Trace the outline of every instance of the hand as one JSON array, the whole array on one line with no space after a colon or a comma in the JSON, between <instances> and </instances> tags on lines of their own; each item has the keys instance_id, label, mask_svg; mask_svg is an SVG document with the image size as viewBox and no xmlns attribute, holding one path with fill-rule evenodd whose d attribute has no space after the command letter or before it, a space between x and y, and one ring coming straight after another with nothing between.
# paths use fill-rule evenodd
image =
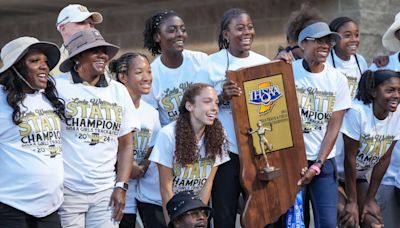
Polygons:
<instances>
[{"instance_id":1,"label":"hand","mask_svg":"<svg viewBox=\"0 0 400 228\"><path fill-rule=\"evenodd\" d=\"M344 211L341 217L339 217L339 221L340 227L358 227L359 221L359 214L357 202L350 202L345 205Z\"/></svg>"},{"instance_id":2,"label":"hand","mask_svg":"<svg viewBox=\"0 0 400 228\"><path fill-rule=\"evenodd\" d=\"M223 85L223 90L221 94L222 98L224 101L228 101L232 99L233 96L239 96L243 93L242 92L241 88L237 86L237 84L233 81L228 79L228 81L227 79Z\"/></svg>"},{"instance_id":3,"label":"hand","mask_svg":"<svg viewBox=\"0 0 400 228\"><path fill-rule=\"evenodd\" d=\"M120 222L123 216L124 212L126 196L126 191L121 188L117 188L119 187L115 188L111 196L110 202L109 205L113 210L113 212L111 218L112 220L116 222Z\"/></svg>"},{"instance_id":4,"label":"hand","mask_svg":"<svg viewBox=\"0 0 400 228\"><path fill-rule=\"evenodd\" d=\"M389 57L385 55L386 56L377 56L373 58L373 63L375 63L377 67L383 67L387 65L389 61Z\"/></svg>"},{"instance_id":5,"label":"hand","mask_svg":"<svg viewBox=\"0 0 400 228\"><path fill-rule=\"evenodd\" d=\"M302 178L298 181L297 185L305 185L310 183L316 174L316 171L314 169L310 169L306 167L305 167L301 170L301 174Z\"/></svg>"},{"instance_id":6,"label":"hand","mask_svg":"<svg viewBox=\"0 0 400 228\"><path fill-rule=\"evenodd\" d=\"M377 203L375 199L370 199L372 200L366 200L366 202L364 204L361 216L361 221L364 222L365 222L367 216L372 216L373 218L367 220L378 220L373 222L377 223L379 223L374 225L378 225L383 224L383 219L381 213L380 208ZM372 224L371 225L372 227Z\"/></svg>"},{"instance_id":7,"label":"hand","mask_svg":"<svg viewBox=\"0 0 400 228\"><path fill-rule=\"evenodd\" d=\"M295 59L291 51L287 52L286 50L284 50L280 51L277 55L278 56L275 56L274 60L281 60L285 61L285 62L290 64L291 63L294 61L295 61Z\"/></svg>"},{"instance_id":8,"label":"hand","mask_svg":"<svg viewBox=\"0 0 400 228\"><path fill-rule=\"evenodd\" d=\"M151 162L147 159L145 157L144 160L143 158L139 164L140 167L142 171L142 176L145 174L148 169L148 168Z\"/></svg>"}]
</instances>

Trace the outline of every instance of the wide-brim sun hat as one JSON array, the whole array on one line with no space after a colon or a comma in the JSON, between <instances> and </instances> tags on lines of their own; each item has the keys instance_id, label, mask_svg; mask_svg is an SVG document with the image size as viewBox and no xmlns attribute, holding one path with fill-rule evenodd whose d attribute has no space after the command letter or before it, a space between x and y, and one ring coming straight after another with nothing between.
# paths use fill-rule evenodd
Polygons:
<instances>
[{"instance_id":1,"label":"wide-brim sun hat","mask_svg":"<svg viewBox=\"0 0 400 228\"><path fill-rule=\"evenodd\" d=\"M382 38L382 43L385 48L391 51L395 52L400 51L400 39L395 36L395 32L400 29L400 12L396 14L395 19L393 23L388 29L385 33Z\"/></svg>"},{"instance_id":2,"label":"wide-brim sun hat","mask_svg":"<svg viewBox=\"0 0 400 228\"><path fill-rule=\"evenodd\" d=\"M44 41L40 41L33 37L28 37L20 37L11 41L4 45L1 50L0 57L3 64L0 69L0 73L3 73L16 63L23 58L26 53L31 49L36 49L41 51L47 57L47 61L49 70L52 70L57 64L60 58L60 53L59 49L57 45L53 43Z\"/></svg>"},{"instance_id":3,"label":"wide-brim sun hat","mask_svg":"<svg viewBox=\"0 0 400 228\"><path fill-rule=\"evenodd\" d=\"M69 55L67 59L62 62L60 66L60 71L64 72L68 72L73 68L75 64L72 60L75 56L83 52L96 47L105 47L107 54L110 60L118 53L119 47L112 44L106 42L98 30L93 28L89 28L78 32L73 35L67 45L65 46L68 51Z\"/></svg>"},{"instance_id":4,"label":"wide-brim sun hat","mask_svg":"<svg viewBox=\"0 0 400 228\"><path fill-rule=\"evenodd\" d=\"M335 41L337 43L340 41L341 37L339 33L333 32L330 29L328 24L324 22L317 22L312 24L311 24L306 27L299 33L298 40L298 44L300 45L302 41L308 37L311 38L316 38L316 39L324 37L330 35Z\"/></svg>"}]
</instances>

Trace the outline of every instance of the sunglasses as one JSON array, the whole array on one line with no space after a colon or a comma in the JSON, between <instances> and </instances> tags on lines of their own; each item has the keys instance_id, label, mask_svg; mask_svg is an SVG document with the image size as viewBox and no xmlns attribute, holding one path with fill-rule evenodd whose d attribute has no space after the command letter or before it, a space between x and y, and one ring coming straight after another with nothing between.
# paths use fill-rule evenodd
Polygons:
<instances>
[{"instance_id":1,"label":"sunglasses","mask_svg":"<svg viewBox=\"0 0 400 228\"><path fill-rule=\"evenodd\" d=\"M190 216L195 219L202 217L208 218L210 215L211 210L210 212L210 210L202 209L196 209L194 210L188 211L183 214L183 216Z\"/></svg>"},{"instance_id":2,"label":"sunglasses","mask_svg":"<svg viewBox=\"0 0 400 228\"><path fill-rule=\"evenodd\" d=\"M331 47L335 46L336 44L336 40L330 37L314 38L310 37L306 37L305 40L309 41L313 41L315 43L319 45L323 45L326 44Z\"/></svg>"}]
</instances>

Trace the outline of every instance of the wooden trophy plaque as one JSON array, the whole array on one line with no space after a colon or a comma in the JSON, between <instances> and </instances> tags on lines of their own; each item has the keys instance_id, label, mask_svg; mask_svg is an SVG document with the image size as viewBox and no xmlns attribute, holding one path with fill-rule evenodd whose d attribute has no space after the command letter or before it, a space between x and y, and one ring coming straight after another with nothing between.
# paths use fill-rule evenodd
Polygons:
<instances>
[{"instance_id":1,"label":"wooden trophy plaque","mask_svg":"<svg viewBox=\"0 0 400 228\"><path fill-rule=\"evenodd\" d=\"M236 82L244 93L239 97L234 97L231 102L236 135L239 151L241 184L246 194L245 199L245 207L241 217L242 226L248 228L260 228L275 222L294 204L296 196L299 190L297 183L300 178L301 169L307 166L307 163L294 81L291 65L281 61L275 61L266 64L228 72L228 78Z\"/></svg>"}]
</instances>

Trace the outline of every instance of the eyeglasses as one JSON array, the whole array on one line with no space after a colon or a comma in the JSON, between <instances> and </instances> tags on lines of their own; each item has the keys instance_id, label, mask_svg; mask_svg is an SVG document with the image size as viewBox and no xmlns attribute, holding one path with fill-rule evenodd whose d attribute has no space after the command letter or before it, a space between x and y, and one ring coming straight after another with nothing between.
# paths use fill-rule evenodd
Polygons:
<instances>
[{"instance_id":1,"label":"eyeglasses","mask_svg":"<svg viewBox=\"0 0 400 228\"><path fill-rule=\"evenodd\" d=\"M326 44L331 47L335 46L336 44L336 40L330 37L314 38L310 37L306 37L305 40L310 41L314 41L312 42L319 44L317 45L322 45Z\"/></svg>"},{"instance_id":2,"label":"eyeglasses","mask_svg":"<svg viewBox=\"0 0 400 228\"><path fill-rule=\"evenodd\" d=\"M184 213L184 216L191 216L193 218L197 218L195 219L202 217L206 217L207 219L210 215L210 210L202 209L196 209L194 210L188 211Z\"/></svg>"}]
</instances>

